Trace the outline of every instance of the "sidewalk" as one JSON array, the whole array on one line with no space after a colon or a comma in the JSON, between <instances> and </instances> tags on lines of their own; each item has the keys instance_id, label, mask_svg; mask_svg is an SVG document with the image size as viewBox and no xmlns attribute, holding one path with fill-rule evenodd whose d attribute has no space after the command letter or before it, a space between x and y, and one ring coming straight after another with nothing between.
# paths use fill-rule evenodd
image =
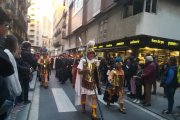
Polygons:
<instances>
[{"instance_id":1,"label":"sidewalk","mask_svg":"<svg viewBox=\"0 0 180 120\"><path fill-rule=\"evenodd\" d=\"M165 99L163 95L164 89L162 87L158 87L161 85L159 84L161 83L157 82L157 91L156 95L151 95L151 107L144 107L145 109L150 110L150 111L155 113L161 116L167 118L165 119L174 120L180 120L180 118L176 118L176 116L174 115L164 115L162 114L162 110L167 109L168 103L168 101L166 97ZM174 99L173 114L180 113L180 109L176 108L179 104L180 106L180 89L179 87L176 91ZM129 97L128 98L126 94L124 97L124 98L130 101L133 101L134 99L133 97L133 99ZM143 107L142 104L137 104L140 105L142 107ZM126 87L125 89L127 89Z\"/></svg>"}]
</instances>

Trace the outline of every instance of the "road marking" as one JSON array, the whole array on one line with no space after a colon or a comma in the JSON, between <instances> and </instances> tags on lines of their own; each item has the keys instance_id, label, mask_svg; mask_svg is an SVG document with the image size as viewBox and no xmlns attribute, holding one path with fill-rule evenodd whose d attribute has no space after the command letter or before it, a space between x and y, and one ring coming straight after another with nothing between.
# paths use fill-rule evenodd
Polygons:
<instances>
[{"instance_id":1,"label":"road marking","mask_svg":"<svg viewBox=\"0 0 180 120\"><path fill-rule=\"evenodd\" d=\"M77 111L73 104L72 104L70 100L62 88L52 88L53 95L57 106L59 112L72 112Z\"/></svg>"},{"instance_id":2,"label":"road marking","mask_svg":"<svg viewBox=\"0 0 180 120\"><path fill-rule=\"evenodd\" d=\"M142 107L133 103L128 100L124 99L125 102L143 111L147 113L160 120L168 120L164 118L146 109L145 109ZM103 99L103 96L101 95L99 95L98 98L103 104L106 104ZM114 105L119 106L119 104L115 103L114 104ZM105 90L105 88L101 87L101 89Z\"/></svg>"},{"instance_id":3,"label":"road marking","mask_svg":"<svg viewBox=\"0 0 180 120\"><path fill-rule=\"evenodd\" d=\"M39 99L40 89L39 85L40 87L40 83L37 79L36 82L36 88L34 92L33 100L32 100L30 112L28 120L38 120L39 118Z\"/></svg>"}]
</instances>

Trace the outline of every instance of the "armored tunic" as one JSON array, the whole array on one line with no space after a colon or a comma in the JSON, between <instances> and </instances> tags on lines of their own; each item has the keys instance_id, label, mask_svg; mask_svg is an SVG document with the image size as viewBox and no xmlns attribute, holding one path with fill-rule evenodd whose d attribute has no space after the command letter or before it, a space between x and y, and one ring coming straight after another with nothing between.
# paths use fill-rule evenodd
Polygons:
<instances>
[{"instance_id":1,"label":"armored tunic","mask_svg":"<svg viewBox=\"0 0 180 120\"><path fill-rule=\"evenodd\" d=\"M45 58L45 59L40 58L38 61L38 63L43 63L41 74L44 75L48 75L50 64L51 62L49 58Z\"/></svg>"},{"instance_id":2,"label":"armored tunic","mask_svg":"<svg viewBox=\"0 0 180 120\"><path fill-rule=\"evenodd\" d=\"M114 71L114 74L112 84L113 86L122 87L123 87L123 74L117 75L116 71Z\"/></svg>"}]
</instances>

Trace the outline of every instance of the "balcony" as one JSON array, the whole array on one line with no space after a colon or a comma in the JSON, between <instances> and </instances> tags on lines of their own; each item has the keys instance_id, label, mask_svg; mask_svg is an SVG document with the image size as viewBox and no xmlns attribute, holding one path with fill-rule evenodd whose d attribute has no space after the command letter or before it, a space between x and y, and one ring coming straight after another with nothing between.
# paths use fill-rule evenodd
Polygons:
<instances>
[{"instance_id":1,"label":"balcony","mask_svg":"<svg viewBox=\"0 0 180 120\"><path fill-rule=\"evenodd\" d=\"M30 23L31 22L31 18L28 14L27 16L27 23Z\"/></svg>"},{"instance_id":2,"label":"balcony","mask_svg":"<svg viewBox=\"0 0 180 120\"><path fill-rule=\"evenodd\" d=\"M15 11L15 19L20 26L26 30L27 30L27 24L24 19L21 12L17 9Z\"/></svg>"},{"instance_id":3,"label":"balcony","mask_svg":"<svg viewBox=\"0 0 180 120\"><path fill-rule=\"evenodd\" d=\"M31 32L30 30L29 35L30 36L34 36L35 34L35 32Z\"/></svg>"},{"instance_id":4,"label":"balcony","mask_svg":"<svg viewBox=\"0 0 180 120\"><path fill-rule=\"evenodd\" d=\"M15 5L13 1L11 0L7 1L6 0L5 8L9 14L11 14L13 17L15 14Z\"/></svg>"},{"instance_id":5,"label":"balcony","mask_svg":"<svg viewBox=\"0 0 180 120\"><path fill-rule=\"evenodd\" d=\"M57 42L53 42L53 46L56 48L62 45L58 42L60 41L55 41Z\"/></svg>"},{"instance_id":6,"label":"balcony","mask_svg":"<svg viewBox=\"0 0 180 120\"><path fill-rule=\"evenodd\" d=\"M67 37L66 36L66 32L64 30L62 33L62 39L66 39Z\"/></svg>"},{"instance_id":7,"label":"balcony","mask_svg":"<svg viewBox=\"0 0 180 120\"><path fill-rule=\"evenodd\" d=\"M64 20L62 24L62 28L66 28L66 21Z\"/></svg>"},{"instance_id":8,"label":"balcony","mask_svg":"<svg viewBox=\"0 0 180 120\"><path fill-rule=\"evenodd\" d=\"M67 12L64 8L63 13L63 17L65 17L66 19L67 13Z\"/></svg>"},{"instance_id":9,"label":"balcony","mask_svg":"<svg viewBox=\"0 0 180 120\"><path fill-rule=\"evenodd\" d=\"M18 39L18 43L20 43L21 44L24 40L22 37L15 33L12 34Z\"/></svg>"}]
</instances>

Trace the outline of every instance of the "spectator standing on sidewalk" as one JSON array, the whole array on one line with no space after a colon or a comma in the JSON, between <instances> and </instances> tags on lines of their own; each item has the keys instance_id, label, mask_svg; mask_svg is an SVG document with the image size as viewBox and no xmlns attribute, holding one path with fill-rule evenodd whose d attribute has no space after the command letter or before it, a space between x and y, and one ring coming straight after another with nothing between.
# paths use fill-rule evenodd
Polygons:
<instances>
[{"instance_id":1,"label":"spectator standing on sidewalk","mask_svg":"<svg viewBox=\"0 0 180 120\"><path fill-rule=\"evenodd\" d=\"M10 90L10 95L9 97L3 105L0 110L0 114L2 114L6 112L7 112L7 116L6 119L8 120L12 117L10 116L13 106L13 105L15 101L16 96L20 96L22 91L21 86L19 82L19 80L17 66L16 62L14 57L17 52L18 48L18 41L16 37L12 35L7 35L6 37L6 41L5 48L4 52L8 55L11 62L13 66L14 70L14 74L12 74L12 75L5 78L4 78L8 86L9 92ZM9 106L10 105L12 106Z\"/></svg>"},{"instance_id":2,"label":"spectator standing on sidewalk","mask_svg":"<svg viewBox=\"0 0 180 120\"><path fill-rule=\"evenodd\" d=\"M135 80L136 90L136 100L134 102L138 104L139 102L140 104L140 100L142 97L142 88L143 80L141 76L142 73L143 75L144 69L144 64L139 64L138 66L138 70L136 76L134 76Z\"/></svg>"},{"instance_id":3,"label":"spectator standing on sidewalk","mask_svg":"<svg viewBox=\"0 0 180 120\"><path fill-rule=\"evenodd\" d=\"M30 43L26 41L26 43L25 41L22 45L22 50L21 54L22 58L24 61L25 62L27 62L35 71L37 66L37 61L36 57L32 54L31 53L30 49L31 51L31 44Z\"/></svg>"},{"instance_id":4,"label":"spectator standing on sidewalk","mask_svg":"<svg viewBox=\"0 0 180 120\"><path fill-rule=\"evenodd\" d=\"M8 101L9 94L10 96L10 90L9 92L7 81L3 78L10 76L15 73L14 72L13 65L12 65L10 60L9 59L8 55L4 52L6 39L5 36L6 33L9 27L8 23L11 22L11 18L9 18L9 17L0 7L0 69L1 67L0 72L0 120L6 119L5 118L7 115L7 110L11 107L12 107L13 102L9 100ZM6 109L2 109L2 107L6 107ZM1 111L2 110L4 111Z\"/></svg>"},{"instance_id":5,"label":"spectator standing on sidewalk","mask_svg":"<svg viewBox=\"0 0 180 120\"><path fill-rule=\"evenodd\" d=\"M153 61L156 67L156 71L155 78L153 85L153 90L152 94L155 95L156 95L157 84L156 81L158 78L158 74L159 66L157 62L156 60L155 62L155 56L153 56Z\"/></svg>"},{"instance_id":6,"label":"spectator standing on sidewalk","mask_svg":"<svg viewBox=\"0 0 180 120\"><path fill-rule=\"evenodd\" d=\"M165 88L164 87L164 82L163 75L165 71L169 68L169 64L168 63L164 63L162 67L161 72L160 72L162 77L161 78L161 82L160 87L163 87L164 89L164 98L168 97L167 96L167 93ZM179 106L179 108L180 108L180 107Z\"/></svg>"},{"instance_id":7,"label":"spectator standing on sidewalk","mask_svg":"<svg viewBox=\"0 0 180 120\"><path fill-rule=\"evenodd\" d=\"M100 81L104 83L102 84L106 84L105 72L106 73L107 73L106 68L107 70L107 62L105 58L103 57L101 57L101 59L99 67L101 78L100 76Z\"/></svg>"},{"instance_id":8,"label":"spectator standing on sidewalk","mask_svg":"<svg viewBox=\"0 0 180 120\"><path fill-rule=\"evenodd\" d=\"M146 61L145 59L146 65L146 67L144 73L140 76L144 79L145 83L145 102L143 103L144 105L142 106L146 107L151 106L151 93L152 85L155 79L155 75L156 67L154 63L153 64L153 60L152 56L146 56Z\"/></svg>"},{"instance_id":9,"label":"spectator standing on sidewalk","mask_svg":"<svg viewBox=\"0 0 180 120\"><path fill-rule=\"evenodd\" d=\"M172 114L172 111L174 103L174 95L176 90L178 86L177 73L178 68L177 65L177 59L175 57L171 57L169 58L168 59L168 63L170 66L164 73L163 77L166 78L164 86L167 92L168 105L168 109L167 110L163 110L163 114Z\"/></svg>"},{"instance_id":10,"label":"spectator standing on sidewalk","mask_svg":"<svg viewBox=\"0 0 180 120\"><path fill-rule=\"evenodd\" d=\"M21 57L21 51L20 46L17 54L16 57L15 55L17 66L19 78L19 82L20 81L23 92L22 93L18 98L18 103L20 104L16 104L19 106L23 106L23 104L21 104L23 101L25 105L31 102L32 101L28 100L29 86L30 78L31 72L32 74L33 69L28 63L24 62L22 58ZM22 98L24 95L24 101Z\"/></svg>"}]
</instances>

